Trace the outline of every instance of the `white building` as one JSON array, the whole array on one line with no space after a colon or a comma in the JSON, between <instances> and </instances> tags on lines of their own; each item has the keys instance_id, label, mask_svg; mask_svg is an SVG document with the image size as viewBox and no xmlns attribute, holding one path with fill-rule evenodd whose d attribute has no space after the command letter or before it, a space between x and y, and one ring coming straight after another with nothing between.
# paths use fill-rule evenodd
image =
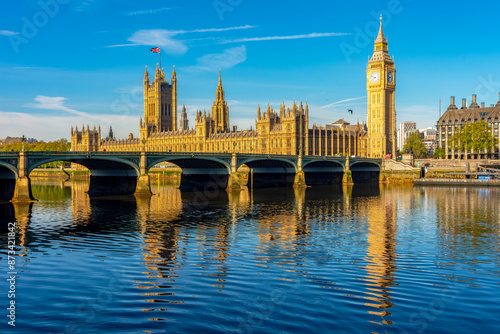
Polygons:
<instances>
[{"instance_id":1,"label":"white building","mask_svg":"<svg viewBox=\"0 0 500 334\"><path fill-rule=\"evenodd\" d=\"M398 150L402 150L405 144L407 139L410 132L411 131L416 129L416 122L401 122L399 128L397 132L397 146Z\"/></svg>"},{"instance_id":2,"label":"white building","mask_svg":"<svg viewBox=\"0 0 500 334\"><path fill-rule=\"evenodd\" d=\"M418 131L422 134L422 138L425 146L429 154L431 155L433 154L436 147L437 141L437 130L431 127L425 129L421 129Z\"/></svg>"}]
</instances>

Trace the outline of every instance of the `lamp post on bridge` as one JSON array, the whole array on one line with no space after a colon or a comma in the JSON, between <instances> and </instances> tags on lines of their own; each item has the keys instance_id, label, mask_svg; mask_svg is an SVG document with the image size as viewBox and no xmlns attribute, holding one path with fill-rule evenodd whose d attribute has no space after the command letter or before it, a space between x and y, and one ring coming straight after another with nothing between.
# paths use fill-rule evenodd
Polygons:
<instances>
[{"instance_id":1,"label":"lamp post on bridge","mask_svg":"<svg viewBox=\"0 0 500 334\"><path fill-rule=\"evenodd\" d=\"M20 139L22 143L22 152L26 151L25 150L25 144L26 138L24 134L23 134L21 138Z\"/></svg>"}]
</instances>

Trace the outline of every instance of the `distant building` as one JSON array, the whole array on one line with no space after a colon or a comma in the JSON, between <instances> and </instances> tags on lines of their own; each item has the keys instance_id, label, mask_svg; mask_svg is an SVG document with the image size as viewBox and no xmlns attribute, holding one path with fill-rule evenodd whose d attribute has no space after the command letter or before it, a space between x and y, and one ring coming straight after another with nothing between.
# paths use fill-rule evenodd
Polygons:
<instances>
[{"instance_id":1,"label":"distant building","mask_svg":"<svg viewBox=\"0 0 500 334\"><path fill-rule=\"evenodd\" d=\"M436 138L437 140L437 130L431 127L424 129L420 129L419 131L421 134L425 147L430 155L433 155L437 144Z\"/></svg>"},{"instance_id":2,"label":"distant building","mask_svg":"<svg viewBox=\"0 0 500 334\"><path fill-rule=\"evenodd\" d=\"M399 126L398 132L397 143L398 150L403 150L405 144L409 134L411 130L415 130L416 128L416 123L414 122L401 122Z\"/></svg>"},{"instance_id":3,"label":"distant building","mask_svg":"<svg viewBox=\"0 0 500 334\"><path fill-rule=\"evenodd\" d=\"M8 137L0 139L0 144L3 145L7 145L23 141L21 140L22 138L20 137ZM33 138L25 138L25 142L28 143L33 143L38 141L37 139Z\"/></svg>"},{"instance_id":4,"label":"distant building","mask_svg":"<svg viewBox=\"0 0 500 334\"><path fill-rule=\"evenodd\" d=\"M185 106L183 104L183 106L180 119L180 130L182 131L189 130L189 121L187 117L187 114Z\"/></svg>"},{"instance_id":5,"label":"distant building","mask_svg":"<svg viewBox=\"0 0 500 334\"><path fill-rule=\"evenodd\" d=\"M450 105L445 112L437 122L437 146L445 149L445 159L464 159L469 158L478 159L486 158L499 159L499 154L498 145L491 153L483 152L464 152L454 150L449 140L457 130L465 124L477 122L482 119L487 122L494 137L500 140L499 131L498 132L500 113L500 97L496 105L491 104L488 108L483 101L479 107L476 100L478 98L473 94L471 106L467 107L466 99L462 99L462 106L459 110L455 104L455 96L451 97Z\"/></svg>"}]
</instances>

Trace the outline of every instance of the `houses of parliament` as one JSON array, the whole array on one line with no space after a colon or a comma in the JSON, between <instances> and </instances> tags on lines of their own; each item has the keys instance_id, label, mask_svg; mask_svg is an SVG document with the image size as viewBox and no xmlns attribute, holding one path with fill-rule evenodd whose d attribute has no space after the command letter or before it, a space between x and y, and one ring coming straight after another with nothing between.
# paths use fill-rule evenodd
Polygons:
<instances>
[{"instance_id":1,"label":"houses of parliament","mask_svg":"<svg viewBox=\"0 0 500 334\"><path fill-rule=\"evenodd\" d=\"M177 76L174 66L169 83L163 70L157 66L152 83L147 68L144 74L144 114L140 121L140 138L135 138L131 133L127 139L116 139L111 130L105 139L100 127L71 128L71 147L73 151L124 151L175 152L247 153L268 154L329 156L339 155L378 158L396 154L396 119L394 99L395 87L395 70L394 63L388 52L388 44L383 32L381 19L379 32L374 44L374 51L367 67L367 123L351 125L342 119L324 126L315 124L309 129L309 105L295 102L287 107L284 102L276 109L269 105L263 110L258 106L254 129L238 130L236 126L230 127L229 118L229 109L224 92L220 71L214 101L210 111L196 111L194 128L190 126L184 105L178 119Z\"/></svg>"}]
</instances>

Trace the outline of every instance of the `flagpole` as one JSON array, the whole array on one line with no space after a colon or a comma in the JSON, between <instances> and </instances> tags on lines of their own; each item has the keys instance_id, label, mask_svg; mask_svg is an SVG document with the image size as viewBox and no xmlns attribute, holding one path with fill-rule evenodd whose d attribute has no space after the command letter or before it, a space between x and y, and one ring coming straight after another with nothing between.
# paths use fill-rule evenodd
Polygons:
<instances>
[{"instance_id":1,"label":"flagpole","mask_svg":"<svg viewBox=\"0 0 500 334\"><path fill-rule=\"evenodd\" d=\"M161 43L159 46L159 57L160 71L162 70L161 61Z\"/></svg>"}]
</instances>

